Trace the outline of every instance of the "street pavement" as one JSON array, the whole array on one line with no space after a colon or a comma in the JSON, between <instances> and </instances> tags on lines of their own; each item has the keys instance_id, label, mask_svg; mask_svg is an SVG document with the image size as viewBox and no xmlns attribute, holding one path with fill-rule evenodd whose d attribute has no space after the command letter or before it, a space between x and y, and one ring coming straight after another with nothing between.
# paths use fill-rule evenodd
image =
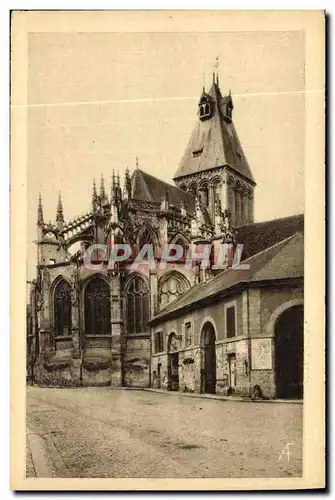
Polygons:
<instances>
[{"instance_id":1,"label":"street pavement","mask_svg":"<svg viewBox=\"0 0 335 500\"><path fill-rule=\"evenodd\" d=\"M179 478L295 477L302 476L302 419L303 405L297 404L227 401L185 397L181 394L165 394L136 390L114 390L107 388L53 389L49 388L27 387L27 425L28 431L26 477L39 477L41 470L53 477L92 478L124 477ZM45 457L50 458L44 465Z\"/></svg>"}]
</instances>

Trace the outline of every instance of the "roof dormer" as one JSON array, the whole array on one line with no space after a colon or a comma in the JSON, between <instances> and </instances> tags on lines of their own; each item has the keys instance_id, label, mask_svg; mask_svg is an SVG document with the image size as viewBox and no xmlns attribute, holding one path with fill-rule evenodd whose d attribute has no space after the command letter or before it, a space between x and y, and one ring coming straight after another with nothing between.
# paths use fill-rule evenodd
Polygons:
<instances>
[{"instance_id":1,"label":"roof dormer","mask_svg":"<svg viewBox=\"0 0 335 500\"><path fill-rule=\"evenodd\" d=\"M223 97L222 102L222 107L221 107L224 120L229 123L231 123L232 119L232 111L234 107L230 91L228 96Z\"/></svg>"},{"instance_id":2,"label":"roof dormer","mask_svg":"<svg viewBox=\"0 0 335 500\"><path fill-rule=\"evenodd\" d=\"M199 102L199 116L201 121L208 119L212 116L213 112L214 104L212 99L211 96L203 91Z\"/></svg>"}]
</instances>

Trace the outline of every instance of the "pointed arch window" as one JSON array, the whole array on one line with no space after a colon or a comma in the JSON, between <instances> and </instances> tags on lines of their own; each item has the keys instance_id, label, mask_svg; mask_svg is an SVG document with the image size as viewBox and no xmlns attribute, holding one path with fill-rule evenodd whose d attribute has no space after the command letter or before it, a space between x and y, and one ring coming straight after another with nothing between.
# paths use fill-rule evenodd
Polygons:
<instances>
[{"instance_id":1,"label":"pointed arch window","mask_svg":"<svg viewBox=\"0 0 335 500\"><path fill-rule=\"evenodd\" d=\"M54 296L54 313L55 335L58 336L69 336L71 333L71 289L70 285L66 280L62 279L57 285L55 289Z\"/></svg>"},{"instance_id":2,"label":"pointed arch window","mask_svg":"<svg viewBox=\"0 0 335 500\"><path fill-rule=\"evenodd\" d=\"M136 276L130 282L125 291L125 298L126 302L125 313L125 317L126 329L128 334L134 334L148 332L149 328L148 324L149 318L149 290L147 285L143 278Z\"/></svg>"},{"instance_id":3,"label":"pointed arch window","mask_svg":"<svg viewBox=\"0 0 335 500\"><path fill-rule=\"evenodd\" d=\"M182 247L182 255L179 260L180 261L184 262L186 259L189 248L189 246L188 242L181 237L177 237L173 243L174 244L179 246ZM176 254L175 253L174 249L171 249L169 253L169 256L173 256Z\"/></svg>"},{"instance_id":4,"label":"pointed arch window","mask_svg":"<svg viewBox=\"0 0 335 500\"><path fill-rule=\"evenodd\" d=\"M207 186L203 186L202 191L203 189L203 202L206 207L208 207L209 203L209 191Z\"/></svg>"},{"instance_id":5,"label":"pointed arch window","mask_svg":"<svg viewBox=\"0 0 335 500\"><path fill-rule=\"evenodd\" d=\"M160 309L162 309L185 293L190 287L188 280L180 273L174 272L173 273L162 278L160 283L159 290L159 303Z\"/></svg>"},{"instance_id":6,"label":"pointed arch window","mask_svg":"<svg viewBox=\"0 0 335 500\"><path fill-rule=\"evenodd\" d=\"M214 199L220 199L221 197L221 184L220 179L214 179L212 186L213 184Z\"/></svg>"},{"instance_id":7,"label":"pointed arch window","mask_svg":"<svg viewBox=\"0 0 335 500\"><path fill-rule=\"evenodd\" d=\"M200 186L199 190L200 194L200 198L201 202L204 206L208 207L209 203L209 191L208 184L204 184Z\"/></svg>"},{"instance_id":8,"label":"pointed arch window","mask_svg":"<svg viewBox=\"0 0 335 500\"><path fill-rule=\"evenodd\" d=\"M103 278L95 277L87 285L85 289L84 305L85 307L85 330L87 335L107 335L111 333L111 313L110 290L109 286Z\"/></svg>"},{"instance_id":9,"label":"pointed arch window","mask_svg":"<svg viewBox=\"0 0 335 500\"><path fill-rule=\"evenodd\" d=\"M189 192L194 196L198 195L197 194L197 186L194 182L193 184L191 184L189 188Z\"/></svg>"},{"instance_id":10,"label":"pointed arch window","mask_svg":"<svg viewBox=\"0 0 335 500\"><path fill-rule=\"evenodd\" d=\"M139 249L140 249L146 244L150 244L154 246L155 241L153 240L155 239L153 234L151 230L147 227L146 227L141 231L140 232L138 238Z\"/></svg>"}]
</instances>

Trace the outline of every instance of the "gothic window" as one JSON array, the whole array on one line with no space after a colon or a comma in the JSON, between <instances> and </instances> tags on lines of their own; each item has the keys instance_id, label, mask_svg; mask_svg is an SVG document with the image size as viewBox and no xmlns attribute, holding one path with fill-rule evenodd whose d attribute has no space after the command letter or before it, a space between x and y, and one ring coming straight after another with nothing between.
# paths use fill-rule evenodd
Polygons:
<instances>
[{"instance_id":1,"label":"gothic window","mask_svg":"<svg viewBox=\"0 0 335 500\"><path fill-rule=\"evenodd\" d=\"M179 260L184 262L186 259L189 248L189 246L187 242L183 239L180 237L179 237L172 243L181 247L182 247L183 252L181 257ZM172 248L169 255L171 256L175 255L174 251Z\"/></svg>"},{"instance_id":2,"label":"gothic window","mask_svg":"<svg viewBox=\"0 0 335 500\"><path fill-rule=\"evenodd\" d=\"M71 333L71 288L68 282L63 279L57 284L55 289L54 298L54 311L55 333L56 336L69 336Z\"/></svg>"},{"instance_id":3,"label":"gothic window","mask_svg":"<svg viewBox=\"0 0 335 500\"><path fill-rule=\"evenodd\" d=\"M208 207L209 203L209 191L207 186L203 186L201 189L202 193L202 201L205 206Z\"/></svg>"},{"instance_id":4,"label":"gothic window","mask_svg":"<svg viewBox=\"0 0 335 500\"><path fill-rule=\"evenodd\" d=\"M182 295L190 287L187 281L180 273L172 274L163 280L160 289L160 293L159 297L160 301L160 308L162 309Z\"/></svg>"},{"instance_id":5,"label":"gothic window","mask_svg":"<svg viewBox=\"0 0 335 500\"><path fill-rule=\"evenodd\" d=\"M148 287L144 280L141 277L137 276L132 279L125 292L126 300L126 304L125 317L127 333L132 334L147 332L149 331L148 320L149 322L149 292Z\"/></svg>"},{"instance_id":6,"label":"gothic window","mask_svg":"<svg viewBox=\"0 0 335 500\"><path fill-rule=\"evenodd\" d=\"M195 183L193 184L191 184L189 188L189 192L193 195L196 196L197 194L197 187Z\"/></svg>"},{"instance_id":7,"label":"gothic window","mask_svg":"<svg viewBox=\"0 0 335 500\"><path fill-rule=\"evenodd\" d=\"M139 248L140 249L146 244L150 244L154 246L154 237L152 233L148 227L144 228L139 234L138 240Z\"/></svg>"},{"instance_id":8,"label":"gothic window","mask_svg":"<svg viewBox=\"0 0 335 500\"><path fill-rule=\"evenodd\" d=\"M111 333L111 312L110 291L110 287L103 279L96 277L89 282L85 289L85 330L87 335L106 335Z\"/></svg>"},{"instance_id":9,"label":"gothic window","mask_svg":"<svg viewBox=\"0 0 335 500\"><path fill-rule=\"evenodd\" d=\"M221 198L221 185L219 180L217 179L213 182L213 186L214 198L216 200Z\"/></svg>"}]
</instances>

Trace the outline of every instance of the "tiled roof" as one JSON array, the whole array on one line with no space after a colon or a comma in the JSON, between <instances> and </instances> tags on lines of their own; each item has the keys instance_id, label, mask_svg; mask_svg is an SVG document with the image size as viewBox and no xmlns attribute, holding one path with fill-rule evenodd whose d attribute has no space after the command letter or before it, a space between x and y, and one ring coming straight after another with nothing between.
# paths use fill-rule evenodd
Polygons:
<instances>
[{"instance_id":1,"label":"tiled roof","mask_svg":"<svg viewBox=\"0 0 335 500\"><path fill-rule=\"evenodd\" d=\"M239 228L236 237L236 242L244 245L242 255L244 259L256 254L298 232L304 232L304 214L299 214L288 217L276 219L268 221L250 224Z\"/></svg>"},{"instance_id":2,"label":"tiled roof","mask_svg":"<svg viewBox=\"0 0 335 500\"><path fill-rule=\"evenodd\" d=\"M214 103L214 108L213 115L209 119L202 121L198 117L186 149L174 178L175 179L192 174L208 170L216 167L228 165L234 170L241 174L245 177L254 182L254 179L244 152L240 142L233 122L227 123L223 118L223 107L230 96L223 97L217 84L213 82L212 86L209 93ZM194 152L202 150L202 154L194 155Z\"/></svg>"},{"instance_id":3,"label":"tiled roof","mask_svg":"<svg viewBox=\"0 0 335 500\"><path fill-rule=\"evenodd\" d=\"M250 268L244 270L231 268L222 272L207 282L199 285L195 285L178 300L170 304L160 313L151 320L153 323L158 322L164 318L171 315L179 314L183 309L191 307L200 307L200 303L231 289L237 285L259 282L295 278L302 278L304 275L304 239L302 233L297 233L283 241L247 259L244 263L250 265Z\"/></svg>"}]
</instances>

